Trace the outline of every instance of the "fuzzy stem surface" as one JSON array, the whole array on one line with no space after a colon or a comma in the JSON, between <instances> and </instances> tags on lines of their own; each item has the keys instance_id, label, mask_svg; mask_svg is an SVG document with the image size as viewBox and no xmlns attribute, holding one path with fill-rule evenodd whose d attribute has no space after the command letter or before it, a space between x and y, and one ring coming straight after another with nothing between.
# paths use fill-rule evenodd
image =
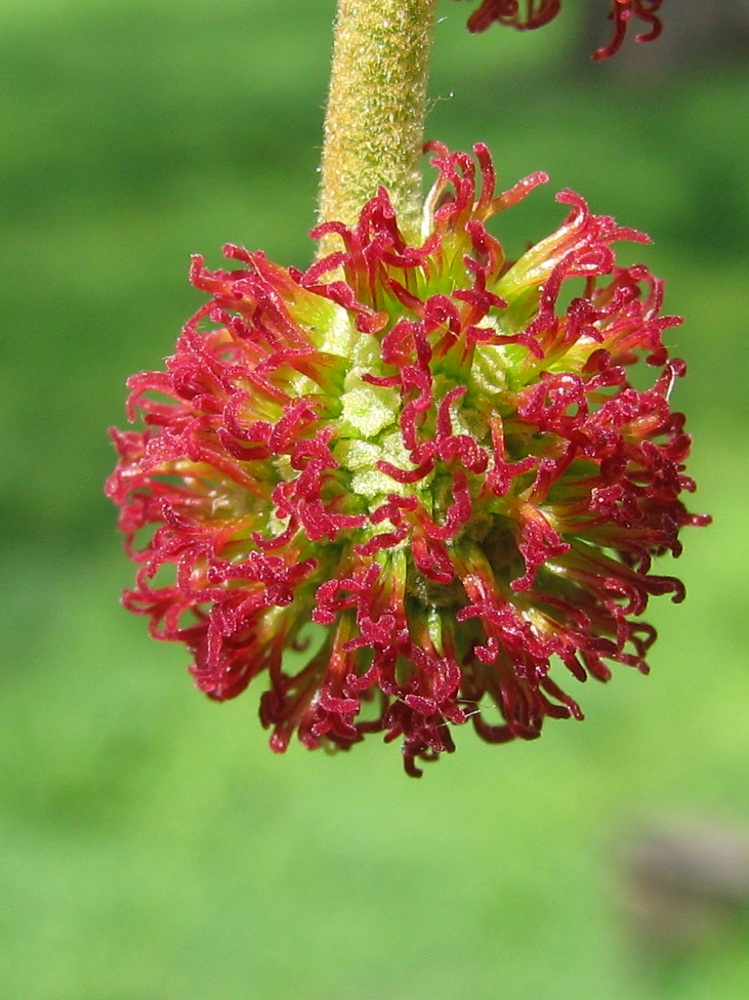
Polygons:
<instances>
[{"instance_id":1,"label":"fuzzy stem surface","mask_svg":"<svg viewBox=\"0 0 749 1000\"><path fill-rule=\"evenodd\" d=\"M324 133L319 221L341 221L350 227L355 223L362 207L383 184L388 190L406 236L418 238L422 208L422 181L420 164L423 146L429 61L436 0L339 0L334 39L333 61Z\"/></svg>"}]
</instances>

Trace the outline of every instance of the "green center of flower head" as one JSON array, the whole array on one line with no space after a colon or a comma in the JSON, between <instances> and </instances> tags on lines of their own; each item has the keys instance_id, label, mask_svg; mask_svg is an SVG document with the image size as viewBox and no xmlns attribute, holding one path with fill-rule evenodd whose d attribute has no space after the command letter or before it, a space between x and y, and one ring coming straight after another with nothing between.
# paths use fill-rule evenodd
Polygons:
<instances>
[{"instance_id":1,"label":"green center of flower head","mask_svg":"<svg viewBox=\"0 0 749 1000\"><path fill-rule=\"evenodd\" d=\"M522 572L523 564L509 526L500 498L477 511L473 499L479 498L493 451L490 418L480 400L493 400L490 409L496 413L499 394L506 389L504 348L478 344L471 359L446 357L423 368L413 366L410 395L392 387L393 367L382 360L382 338L361 335L347 315L351 337L333 453L341 468L352 507L368 515L360 537L371 540L381 533L376 512L390 508L395 497L409 502L448 537L446 550L470 541L484 546L494 573L506 581ZM410 556L411 534L404 534L382 551L389 562L395 552L403 552L406 571L406 593L425 608L455 609L465 604L465 591L458 578L436 580L416 569ZM470 502L465 504L465 516L457 521L454 475L462 453L470 449L474 474L463 465ZM397 301L389 314L387 330L396 329L399 322L414 322L414 315ZM452 452L439 455L435 461L418 459L430 450L423 445L441 440L452 442ZM497 333L496 322L486 316L481 324L487 333ZM430 294L441 295L440 281Z\"/></svg>"},{"instance_id":2,"label":"green center of flower head","mask_svg":"<svg viewBox=\"0 0 749 1000\"><path fill-rule=\"evenodd\" d=\"M259 254L227 248L242 268L210 273L196 260L193 282L214 298L186 327L166 373L146 373L131 380L131 411L143 410L147 430L115 435L121 459L107 489L123 510L121 524L132 540L151 527L129 606L151 617L154 634L187 643L199 687L218 700L234 696L266 670L269 682L259 710L276 750L284 750L294 729L306 746L348 747L373 730L402 740L407 769L452 747L450 728L468 720L490 742L538 736L544 717L582 716L577 705L549 676L554 659L580 680L611 675L605 660L647 669L645 657L655 631L637 619L652 594L684 595L677 579L650 574L652 556L679 551L678 529L706 521L687 512L678 495L694 487L682 471L690 442L667 400L682 363L668 358L661 333L678 320L660 315L662 286L644 267L617 268L611 243L647 238L590 212L581 198L566 191L558 198L572 208L562 227L511 264L486 219L512 206L546 178L538 174L497 195L489 152L479 145L473 158L434 146L438 180L427 204L423 245L406 243L384 190L365 207L355 227L326 222L312 234L342 246L304 272L278 267ZM322 643L296 671L287 653L303 650L311 622L323 629ZM626 369L643 356L655 372L651 389L636 391ZM174 567L173 582L156 586L153 578L165 567Z\"/></svg>"},{"instance_id":3,"label":"green center of flower head","mask_svg":"<svg viewBox=\"0 0 749 1000\"><path fill-rule=\"evenodd\" d=\"M372 339L363 337L352 327L352 347L351 366L344 381L338 437L335 453L336 458L350 475L349 487L353 495L363 498L370 513L387 494L393 491L394 485L392 478L379 470L379 463L385 460L397 465L408 461L408 454L404 447L398 423L398 415L392 391L363 381L363 376L371 373L384 374L380 362L378 344Z\"/></svg>"}]
</instances>

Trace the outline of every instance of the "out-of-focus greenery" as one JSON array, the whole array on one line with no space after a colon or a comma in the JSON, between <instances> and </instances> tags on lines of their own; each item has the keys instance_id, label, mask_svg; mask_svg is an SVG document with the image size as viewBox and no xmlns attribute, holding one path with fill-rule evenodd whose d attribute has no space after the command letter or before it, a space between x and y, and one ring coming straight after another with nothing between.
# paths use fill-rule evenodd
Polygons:
<instances>
[{"instance_id":1,"label":"out-of-focus greenery","mask_svg":"<svg viewBox=\"0 0 749 1000\"><path fill-rule=\"evenodd\" d=\"M669 281L669 307L689 318L670 338L692 373L676 392L696 439L691 469L700 485L693 507L715 514L713 528L685 533L686 552L676 567L691 590L685 607L655 603L651 616L661 631L648 679L619 668L610 684L580 691L588 721L551 724L537 743L488 748L463 729L455 734L459 749L415 782L401 774L398 748L372 741L336 758L292 748L284 758L271 755L256 719L256 692L219 707L192 690L181 651L153 644L116 601L131 577L101 485L114 461L105 427L123 423L124 379L133 371L158 366L200 298L185 282L189 252L202 252L217 266L222 242L236 241L297 266L309 261L333 4L243 0L29 0L0 9L0 176L3 317L1 381L3 586L0 805L0 995L18 1000L344 1000L440 998L698 1000L749 996L749 921L741 914L678 950L642 938L629 914L625 856L650 818L694 817L749 827L749 690L746 352L749 117L745 68L706 61L638 70L632 59L577 70L572 11L543 32L521 36L500 28L475 38L462 31L468 7L444 1L437 35L429 133L460 149L487 140L506 187L530 170L547 169L553 184L507 216L505 232L515 250L549 232L563 216L552 192L567 185L585 193L594 209L651 232L656 246L635 252Z\"/></svg>"}]
</instances>

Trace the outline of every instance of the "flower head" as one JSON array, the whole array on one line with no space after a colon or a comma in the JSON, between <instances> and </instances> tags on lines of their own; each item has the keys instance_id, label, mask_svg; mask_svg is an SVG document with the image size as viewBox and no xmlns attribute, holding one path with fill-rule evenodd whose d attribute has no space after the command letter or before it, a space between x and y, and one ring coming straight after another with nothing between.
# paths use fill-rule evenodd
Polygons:
<instances>
[{"instance_id":1,"label":"flower head","mask_svg":"<svg viewBox=\"0 0 749 1000\"><path fill-rule=\"evenodd\" d=\"M423 245L407 244L384 188L365 206L355 227L323 223L312 236L338 239L341 248L304 271L272 264L262 253L225 247L234 269L211 271L195 257L191 281L212 298L186 325L165 370L130 378L129 416L142 414L145 430L112 433L120 457L106 492L121 507L120 526L139 571L125 606L150 618L152 635L187 645L197 686L216 700L233 698L252 682L266 685L259 710L275 751L285 750L295 730L305 747L348 748L372 731L401 741L407 771L418 775L417 762L453 749L453 730L468 720L489 743L539 736L545 717L583 717L556 675L607 680L616 662L647 672L646 656L656 631L639 619L651 595L685 596L679 580L651 572L652 557L680 551L679 530L708 520L688 513L679 495L694 488L683 467L691 444L668 398L685 365L668 356L661 334L680 320L661 315L662 283L643 266L618 267L611 244L648 238L588 209L582 197L566 190L557 198L570 212L558 230L512 262L486 224L547 179L539 173L498 194L487 147L475 146L475 158L432 144L438 178L426 205ZM627 371L640 358L653 372L650 388L634 388Z\"/></svg>"},{"instance_id":2,"label":"flower head","mask_svg":"<svg viewBox=\"0 0 749 1000\"><path fill-rule=\"evenodd\" d=\"M468 19L469 31L482 32L494 22L512 26L520 30L529 30L541 27L553 20L561 10L562 0L518 0L481 0L480 5ZM661 34L662 25L657 13L664 0L610 0L609 19L613 22L614 34L608 45L596 51L592 57L597 60L605 59L616 53L623 43L629 22L633 15L646 23L649 27L645 33L637 36L637 42L653 40Z\"/></svg>"}]
</instances>

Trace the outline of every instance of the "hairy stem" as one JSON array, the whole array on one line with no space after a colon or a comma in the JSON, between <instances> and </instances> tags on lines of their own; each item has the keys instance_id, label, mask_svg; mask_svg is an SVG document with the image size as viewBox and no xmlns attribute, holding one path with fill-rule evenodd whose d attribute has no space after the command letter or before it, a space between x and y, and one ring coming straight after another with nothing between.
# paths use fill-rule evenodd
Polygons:
<instances>
[{"instance_id":1,"label":"hairy stem","mask_svg":"<svg viewBox=\"0 0 749 1000\"><path fill-rule=\"evenodd\" d=\"M422 198L420 161L424 134L429 56L436 0L339 0L335 33L333 63L325 125L319 217L320 222L336 220L352 226L365 202L383 185L387 187L405 235L411 238L419 237Z\"/></svg>"}]
</instances>

